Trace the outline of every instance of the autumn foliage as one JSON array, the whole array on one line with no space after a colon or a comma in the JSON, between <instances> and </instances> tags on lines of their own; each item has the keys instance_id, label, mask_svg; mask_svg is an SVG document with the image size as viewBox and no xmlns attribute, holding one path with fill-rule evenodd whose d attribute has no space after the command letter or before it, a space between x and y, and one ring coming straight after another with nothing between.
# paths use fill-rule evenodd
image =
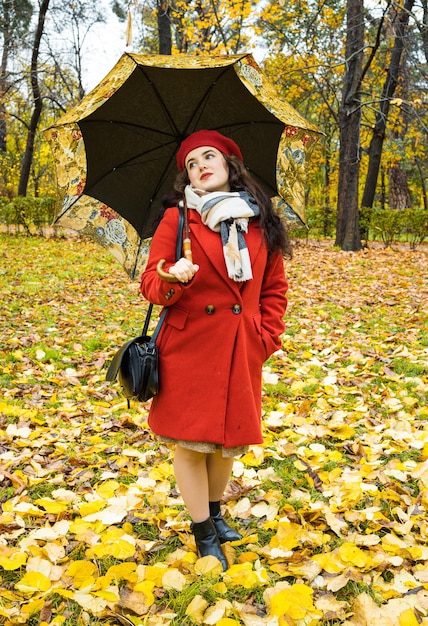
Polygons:
<instances>
[{"instance_id":1,"label":"autumn foliage","mask_svg":"<svg viewBox=\"0 0 428 626\"><path fill-rule=\"evenodd\" d=\"M428 623L428 428L427 249L394 249L375 246L353 254L338 251L326 243L296 245L294 260L286 262L290 303L282 349L271 358L264 369L264 443L236 461L223 512L244 534L243 540L226 546L230 568L224 574L214 557L197 558L187 515L175 485L170 449L154 440L147 426L147 404L133 404L129 410L117 386L105 382L106 367L117 346L140 330L146 306L120 267L92 242L2 236L0 372L3 393L0 402L0 491L0 623L50 626L95 624L261 626L369 625L412 626Z\"/></svg>"}]
</instances>

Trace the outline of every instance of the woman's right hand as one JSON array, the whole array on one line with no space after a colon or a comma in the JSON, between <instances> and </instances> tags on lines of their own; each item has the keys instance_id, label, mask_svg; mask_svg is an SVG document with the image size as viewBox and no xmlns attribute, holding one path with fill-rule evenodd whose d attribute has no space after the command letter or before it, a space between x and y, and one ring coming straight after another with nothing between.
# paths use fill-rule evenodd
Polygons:
<instances>
[{"instance_id":1,"label":"woman's right hand","mask_svg":"<svg viewBox=\"0 0 428 626\"><path fill-rule=\"evenodd\" d=\"M189 260L183 257L182 257L173 265L169 268L168 273L176 277L179 282L186 283L190 281L199 269L198 265L193 263Z\"/></svg>"}]
</instances>

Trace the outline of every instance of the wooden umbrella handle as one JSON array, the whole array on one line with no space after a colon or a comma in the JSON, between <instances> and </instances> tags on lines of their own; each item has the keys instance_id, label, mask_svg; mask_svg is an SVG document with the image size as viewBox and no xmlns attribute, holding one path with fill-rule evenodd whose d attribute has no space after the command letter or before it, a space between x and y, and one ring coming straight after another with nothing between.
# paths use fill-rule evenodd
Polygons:
<instances>
[{"instance_id":1,"label":"wooden umbrella handle","mask_svg":"<svg viewBox=\"0 0 428 626\"><path fill-rule=\"evenodd\" d=\"M184 229L185 237L183 241L183 256L187 259L193 264L193 260L191 246L191 241L189 238L188 210L185 195L183 195L184 219ZM167 282L179 282L177 278L168 272L163 271L163 267L166 261L165 259L161 259L157 265L157 272L161 279Z\"/></svg>"},{"instance_id":2,"label":"wooden umbrella handle","mask_svg":"<svg viewBox=\"0 0 428 626\"><path fill-rule=\"evenodd\" d=\"M165 259L161 259L157 265L157 272L161 279L167 282L178 282L178 279L173 275L163 270L163 267L166 261ZM192 262L193 262L192 252L191 247L191 240L187 238L183 240L183 253L185 258Z\"/></svg>"},{"instance_id":3,"label":"wooden umbrella handle","mask_svg":"<svg viewBox=\"0 0 428 626\"><path fill-rule=\"evenodd\" d=\"M178 282L178 279L173 275L168 272L163 271L163 265L164 265L166 261L165 259L161 259L158 263L156 268L158 274L161 279L167 282Z\"/></svg>"},{"instance_id":4,"label":"wooden umbrella handle","mask_svg":"<svg viewBox=\"0 0 428 626\"><path fill-rule=\"evenodd\" d=\"M192 263L193 263L193 259L191 247L191 241L188 237L183 240L183 251L184 257L190 261Z\"/></svg>"}]
</instances>

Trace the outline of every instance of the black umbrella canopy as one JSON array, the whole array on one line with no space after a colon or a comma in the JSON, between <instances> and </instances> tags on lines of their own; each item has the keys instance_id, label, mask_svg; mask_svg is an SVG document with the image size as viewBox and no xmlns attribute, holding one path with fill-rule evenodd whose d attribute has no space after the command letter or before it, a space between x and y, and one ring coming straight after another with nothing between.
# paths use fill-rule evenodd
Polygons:
<instances>
[{"instance_id":1,"label":"black umbrella canopy","mask_svg":"<svg viewBox=\"0 0 428 626\"><path fill-rule=\"evenodd\" d=\"M133 280L139 276L146 263L150 241L163 196L172 189L176 173L176 152L182 140L195 130L217 130L236 141L242 152L246 166L271 196L278 196L283 201L276 207L287 220L305 222L304 206L307 163L313 147L321 134L318 129L306 120L288 103L280 98L274 87L268 83L251 54L218 57L178 55L142 55L125 53L102 81L79 103L45 131L50 143L55 161L58 189L57 224L91 237L111 252Z\"/></svg>"},{"instance_id":2,"label":"black umbrella canopy","mask_svg":"<svg viewBox=\"0 0 428 626\"><path fill-rule=\"evenodd\" d=\"M172 189L176 172L175 154L182 140L193 131L201 129L215 129L234 139L241 149L246 166L272 196L277 195L275 174L278 144L285 125L251 94L237 75L233 65L209 68L176 68L144 66L137 64L134 70L114 94L88 116L78 121L84 139L87 162L87 176L84 192L113 208L130 222L143 239L153 234L152 223L159 210L160 201L164 194Z\"/></svg>"}]
</instances>

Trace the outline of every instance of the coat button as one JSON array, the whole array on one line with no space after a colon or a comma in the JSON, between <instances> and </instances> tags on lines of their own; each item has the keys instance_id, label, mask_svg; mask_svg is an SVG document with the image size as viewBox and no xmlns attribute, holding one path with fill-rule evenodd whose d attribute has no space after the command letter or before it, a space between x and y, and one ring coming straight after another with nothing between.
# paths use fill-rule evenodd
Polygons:
<instances>
[{"instance_id":1,"label":"coat button","mask_svg":"<svg viewBox=\"0 0 428 626\"><path fill-rule=\"evenodd\" d=\"M206 312L209 316L210 315L214 314L215 310L215 306L211 304L206 306Z\"/></svg>"},{"instance_id":2,"label":"coat button","mask_svg":"<svg viewBox=\"0 0 428 626\"><path fill-rule=\"evenodd\" d=\"M242 310L242 307L238 304L234 304L232 307L232 312L235 314L240 314Z\"/></svg>"}]
</instances>

